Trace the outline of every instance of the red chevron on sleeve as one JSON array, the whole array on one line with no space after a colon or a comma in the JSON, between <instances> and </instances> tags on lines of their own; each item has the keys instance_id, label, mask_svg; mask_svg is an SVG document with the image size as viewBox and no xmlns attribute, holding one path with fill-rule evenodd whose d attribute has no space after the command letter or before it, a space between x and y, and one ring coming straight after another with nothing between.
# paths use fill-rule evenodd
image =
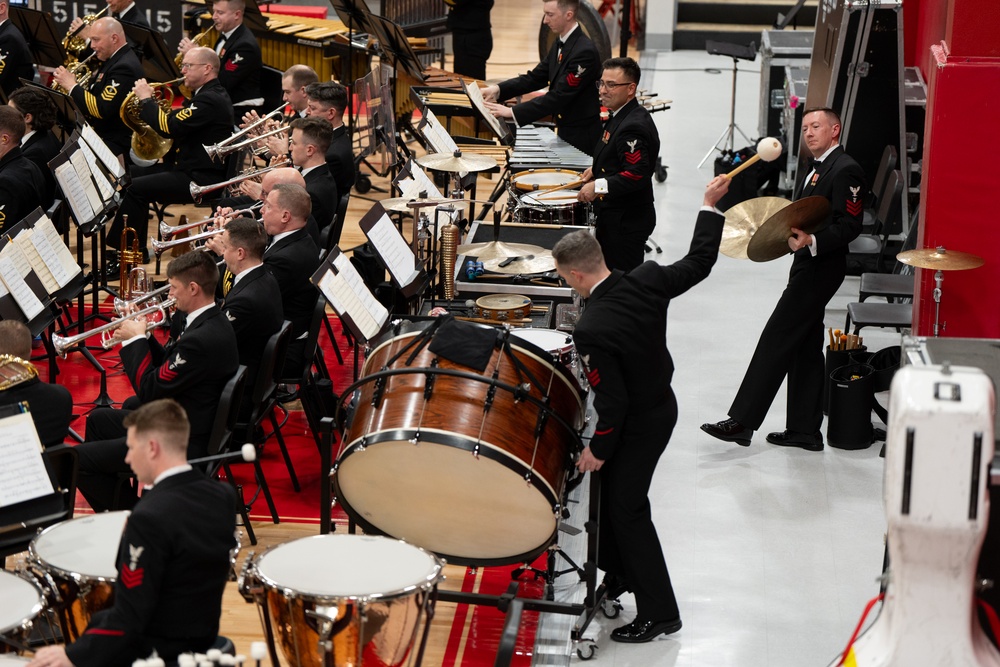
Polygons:
<instances>
[{"instance_id":1,"label":"red chevron on sleeve","mask_svg":"<svg viewBox=\"0 0 1000 667\"><path fill-rule=\"evenodd\" d=\"M641 175L635 174L629 171L620 172L620 175L631 180L636 181L640 180L642 177Z\"/></svg>"},{"instance_id":2,"label":"red chevron on sleeve","mask_svg":"<svg viewBox=\"0 0 1000 667\"><path fill-rule=\"evenodd\" d=\"M136 377L137 381L142 377L147 368L151 362L151 355L148 351L145 356L139 365L137 370Z\"/></svg>"},{"instance_id":3,"label":"red chevron on sleeve","mask_svg":"<svg viewBox=\"0 0 1000 667\"><path fill-rule=\"evenodd\" d=\"M595 387L600 383L599 371L595 368L587 373L587 377L588 381L591 386Z\"/></svg>"},{"instance_id":4,"label":"red chevron on sleeve","mask_svg":"<svg viewBox=\"0 0 1000 667\"><path fill-rule=\"evenodd\" d=\"M124 636L125 632L122 630L117 630L97 628L91 628L86 630L84 634L91 635L116 636L117 637Z\"/></svg>"},{"instance_id":5,"label":"red chevron on sleeve","mask_svg":"<svg viewBox=\"0 0 1000 667\"><path fill-rule=\"evenodd\" d=\"M132 589L142 584L144 576L144 568L131 569L128 565L124 565L122 569L120 580L123 585L128 589Z\"/></svg>"},{"instance_id":6,"label":"red chevron on sleeve","mask_svg":"<svg viewBox=\"0 0 1000 667\"><path fill-rule=\"evenodd\" d=\"M594 436L602 436L607 435L613 432L615 428L612 428L614 427L603 430L595 430Z\"/></svg>"},{"instance_id":7,"label":"red chevron on sleeve","mask_svg":"<svg viewBox=\"0 0 1000 667\"><path fill-rule=\"evenodd\" d=\"M237 63L233 61L230 61L225 64L225 69L229 72L235 72L238 68L238 67Z\"/></svg>"},{"instance_id":8,"label":"red chevron on sleeve","mask_svg":"<svg viewBox=\"0 0 1000 667\"><path fill-rule=\"evenodd\" d=\"M165 382L169 382L175 379L178 373L169 369L169 364L165 363L161 367L158 375L161 380Z\"/></svg>"},{"instance_id":9,"label":"red chevron on sleeve","mask_svg":"<svg viewBox=\"0 0 1000 667\"><path fill-rule=\"evenodd\" d=\"M581 82L581 78L573 72L567 74L567 84L574 88L579 86Z\"/></svg>"},{"instance_id":10,"label":"red chevron on sleeve","mask_svg":"<svg viewBox=\"0 0 1000 667\"><path fill-rule=\"evenodd\" d=\"M852 216L857 216L861 214L863 205L861 201L847 201L846 205L846 209L848 213Z\"/></svg>"},{"instance_id":11,"label":"red chevron on sleeve","mask_svg":"<svg viewBox=\"0 0 1000 667\"><path fill-rule=\"evenodd\" d=\"M625 153L624 157L626 161L630 164L634 165L638 163L642 158L641 151L634 151Z\"/></svg>"}]
</instances>

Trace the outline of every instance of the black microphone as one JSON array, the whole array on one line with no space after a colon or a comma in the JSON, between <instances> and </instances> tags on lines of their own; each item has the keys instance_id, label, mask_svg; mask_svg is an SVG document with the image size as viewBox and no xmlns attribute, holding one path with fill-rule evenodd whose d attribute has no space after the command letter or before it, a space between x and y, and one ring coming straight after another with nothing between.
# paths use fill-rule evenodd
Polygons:
<instances>
[{"instance_id":1,"label":"black microphone","mask_svg":"<svg viewBox=\"0 0 1000 667\"><path fill-rule=\"evenodd\" d=\"M256 460L257 454L255 446L251 443L247 443L242 446L240 451L223 453L189 460L188 463L193 465L216 461L242 459L243 461L250 462Z\"/></svg>"}]
</instances>

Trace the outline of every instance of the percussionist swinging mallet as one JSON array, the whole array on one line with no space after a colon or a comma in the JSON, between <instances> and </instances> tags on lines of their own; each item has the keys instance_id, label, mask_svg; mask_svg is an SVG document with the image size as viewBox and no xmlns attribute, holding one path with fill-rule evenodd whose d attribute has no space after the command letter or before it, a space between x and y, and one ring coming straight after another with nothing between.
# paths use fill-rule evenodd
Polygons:
<instances>
[{"instance_id":1,"label":"percussionist swinging mallet","mask_svg":"<svg viewBox=\"0 0 1000 667\"><path fill-rule=\"evenodd\" d=\"M731 179L744 170L755 163L759 160L767 162L771 162L777 159L782 154L782 145L777 139L770 137L765 137L758 142L756 154L725 175L727 178Z\"/></svg>"}]
</instances>

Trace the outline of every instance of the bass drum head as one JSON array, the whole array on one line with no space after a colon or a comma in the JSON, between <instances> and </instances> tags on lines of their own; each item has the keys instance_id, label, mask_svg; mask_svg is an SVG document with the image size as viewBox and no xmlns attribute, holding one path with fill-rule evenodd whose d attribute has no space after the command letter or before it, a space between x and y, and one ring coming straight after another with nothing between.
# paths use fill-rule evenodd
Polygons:
<instances>
[{"instance_id":1,"label":"bass drum head","mask_svg":"<svg viewBox=\"0 0 1000 667\"><path fill-rule=\"evenodd\" d=\"M582 0L579 4L579 12L576 18L582 30L593 42L598 52L601 62L606 60L612 56L610 38L604 20L594 7L590 4L590 0ZM539 31L539 54L540 60L544 60L558 36L542 22Z\"/></svg>"},{"instance_id":2,"label":"bass drum head","mask_svg":"<svg viewBox=\"0 0 1000 667\"><path fill-rule=\"evenodd\" d=\"M67 576L82 575L90 579L112 581L117 579L116 557L129 511L115 511L81 517L62 522L46 529L32 540L29 549L31 556L51 570Z\"/></svg>"},{"instance_id":3,"label":"bass drum head","mask_svg":"<svg viewBox=\"0 0 1000 667\"><path fill-rule=\"evenodd\" d=\"M6 636L11 631L23 628L42 611L44 606L42 593L36 585L19 576L9 572L0 571L0 631L0 636ZM0 642L0 653L5 649L6 645Z\"/></svg>"}]
</instances>

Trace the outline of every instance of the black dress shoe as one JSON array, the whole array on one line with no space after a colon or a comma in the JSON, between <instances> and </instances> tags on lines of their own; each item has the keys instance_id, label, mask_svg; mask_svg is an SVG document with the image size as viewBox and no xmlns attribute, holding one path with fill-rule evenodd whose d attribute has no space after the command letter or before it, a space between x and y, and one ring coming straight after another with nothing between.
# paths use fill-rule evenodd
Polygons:
<instances>
[{"instance_id":1,"label":"black dress shoe","mask_svg":"<svg viewBox=\"0 0 1000 667\"><path fill-rule=\"evenodd\" d=\"M618 599L623 594L632 590L621 576L610 573L606 573L601 585L605 587L605 598L609 600Z\"/></svg>"},{"instance_id":2,"label":"black dress shoe","mask_svg":"<svg viewBox=\"0 0 1000 667\"><path fill-rule=\"evenodd\" d=\"M804 449L808 451L822 451L824 447L822 435L819 431L812 434L801 433L794 431L786 430L782 432L773 432L768 434L766 438L767 442L780 446L792 447L796 447Z\"/></svg>"},{"instance_id":3,"label":"black dress shoe","mask_svg":"<svg viewBox=\"0 0 1000 667\"><path fill-rule=\"evenodd\" d=\"M611 632L611 639L616 642L631 643L642 643L650 641L660 635L666 635L674 633L680 630L682 626L680 618L661 621L642 620L637 618L632 623L616 629Z\"/></svg>"},{"instance_id":4,"label":"black dress shoe","mask_svg":"<svg viewBox=\"0 0 1000 667\"><path fill-rule=\"evenodd\" d=\"M715 423L707 423L700 426L701 430L718 439L729 442L733 442L742 446L749 446L753 434L753 430L745 427L739 422L731 418Z\"/></svg>"}]
</instances>

